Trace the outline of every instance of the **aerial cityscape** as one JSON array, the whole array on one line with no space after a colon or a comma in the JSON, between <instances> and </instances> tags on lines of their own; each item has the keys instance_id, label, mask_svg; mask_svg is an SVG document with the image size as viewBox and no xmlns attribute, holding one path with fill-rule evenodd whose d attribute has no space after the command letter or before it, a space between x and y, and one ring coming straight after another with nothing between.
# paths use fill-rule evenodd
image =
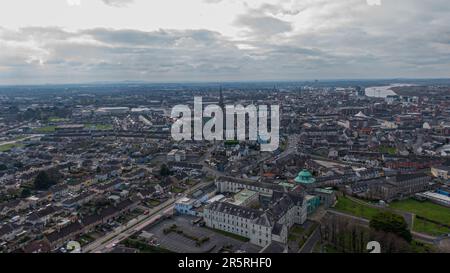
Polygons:
<instances>
[{"instance_id":1,"label":"aerial cityscape","mask_svg":"<svg viewBox=\"0 0 450 273\"><path fill-rule=\"evenodd\" d=\"M67 251L67 242L79 242L83 252L293 252L366 251L366 245L373 236L389 246L389 251L449 251L450 215L449 179L450 161L450 93L449 80L435 83L425 81L412 85L397 85L393 88L365 86L376 82L333 82L275 83L251 83L160 85L140 84L47 86L43 87L1 87L1 206L1 250L7 252ZM204 103L222 105L238 102L243 105L265 103L280 105L280 146L273 152L260 151L262 140L172 141L170 108L183 103L192 104L192 96L202 96ZM372 221L381 212L398 214L410 236L405 239L373 230Z\"/></svg>"},{"instance_id":2,"label":"aerial cityscape","mask_svg":"<svg viewBox=\"0 0 450 273\"><path fill-rule=\"evenodd\" d=\"M31 15L21 23L9 16L19 10L21 0L0 3L0 205L0 253L240 253L260 253L450 253L450 79L448 30L441 36L450 21L448 2L436 0L427 1L432 8L423 7L422 1L377 1L355 0L329 1L221 1L201 0L145 3L141 1L62 1L53 8L66 15L45 19L53 12ZM155 8L166 15L174 2L186 12L173 11L180 21L161 18ZM409 32L423 16L435 19L430 25L417 27L421 34ZM148 26L138 19L144 6L149 10ZM102 23L89 12L93 9L105 11ZM404 11L403 20L390 20L397 9ZM383 44L372 43L376 37L391 40ZM121 13L130 20L116 19ZM86 20L76 20L83 12Z\"/></svg>"}]
</instances>

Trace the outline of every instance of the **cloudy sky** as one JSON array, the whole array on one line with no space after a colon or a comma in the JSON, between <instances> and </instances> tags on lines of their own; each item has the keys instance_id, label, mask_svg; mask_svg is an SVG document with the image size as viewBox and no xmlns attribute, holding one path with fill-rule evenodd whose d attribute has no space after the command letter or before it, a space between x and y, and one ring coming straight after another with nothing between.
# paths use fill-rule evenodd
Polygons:
<instances>
[{"instance_id":1,"label":"cloudy sky","mask_svg":"<svg viewBox=\"0 0 450 273\"><path fill-rule=\"evenodd\" d=\"M407 77L434 78L450 76L450 6L447 0L187 0L1 0L0 5L0 84L26 84L137 80L159 82L190 81L224 81L382 78Z\"/></svg>"}]
</instances>

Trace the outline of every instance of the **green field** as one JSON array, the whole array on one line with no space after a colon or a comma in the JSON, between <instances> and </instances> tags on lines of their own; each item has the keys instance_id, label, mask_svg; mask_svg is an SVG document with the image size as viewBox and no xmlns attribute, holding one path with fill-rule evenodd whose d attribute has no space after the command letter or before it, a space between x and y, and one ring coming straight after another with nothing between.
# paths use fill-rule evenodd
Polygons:
<instances>
[{"instance_id":1,"label":"green field","mask_svg":"<svg viewBox=\"0 0 450 273\"><path fill-rule=\"evenodd\" d=\"M450 225L450 209L427 201L423 202L418 201L411 199L406 200L402 201L390 203L390 207L395 209L404 211L416 214L425 218L445 224Z\"/></svg>"},{"instance_id":2,"label":"green field","mask_svg":"<svg viewBox=\"0 0 450 273\"><path fill-rule=\"evenodd\" d=\"M34 131L38 133L51 133L55 132L56 128L56 126L44 126L46 127L36 128Z\"/></svg>"},{"instance_id":3,"label":"green field","mask_svg":"<svg viewBox=\"0 0 450 273\"><path fill-rule=\"evenodd\" d=\"M415 218L413 230L417 232L422 233L428 234L434 236L439 236L445 234L450 234L450 229L427 221L422 219Z\"/></svg>"},{"instance_id":4,"label":"green field","mask_svg":"<svg viewBox=\"0 0 450 273\"><path fill-rule=\"evenodd\" d=\"M14 148L22 147L23 145L24 144L16 143L13 143L9 144L5 144L0 146L0 152L6 152Z\"/></svg>"},{"instance_id":5,"label":"green field","mask_svg":"<svg viewBox=\"0 0 450 273\"><path fill-rule=\"evenodd\" d=\"M300 226L296 225L295 225L291 228L290 232L297 234L303 234L301 233L305 232L305 229Z\"/></svg>"},{"instance_id":6,"label":"green field","mask_svg":"<svg viewBox=\"0 0 450 273\"><path fill-rule=\"evenodd\" d=\"M177 193L181 193L185 191L184 189L177 187L173 187L172 192Z\"/></svg>"},{"instance_id":7,"label":"green field","mask_svg":"<svg viewBox=\"0 0 450 273\"><path fill-rule=\"evenodd\" d=\"M150 202L149 200L149 205L153 207L157 206L161 203L157 200L151 200Z\"/></svg>"},{"instance_id":8,"label":"green field","mask_svg":"<svg viewBox=\"0 0 450 273\"><path fill-rule=\"evenodd\" d=\"M69 119L57 117L50 117L49 120L49 122L55 122L53 123L60 122L65 122L69 121Z\"/></svg>"},{"instance_id":9,"label":"green field","mask_svg":"<svg viewBox=\"0 0 450 273\"><path fill-rule=\"evenodd\" d=\"M324 253L339 253L339 251L331 245L328 244L323 246Z\"/></svg>"},{"instance_id":10,"label":"green field","mask_svg":"<svg viewBox=\"0 0 450 273\"><path fill-rule=\"evenodd\" d=\"M436 252L436 250L434 246L430 244L425 243L413 240L411 243L411 252L414 253L432 253Z\"/></svg>"},{"instance_id":11,"label":"green field","mask_svg":"<svg viewBox=\"0 0 450 273\"><path fill-rule=\"evenodd\" d=\"M338 201L335 207L335 209L342 212L351 214L356 216L361 217L368 219L370 219L380 211L379 209L368 206L355 202L347 197L342 197L342 196L338 198Z\"/></svg>"},{"instance_id":12,"label":"green field","mask_svg":"<svg viewBox=\"0 0 450 273\"><path fill-rule=\"evenodd\" d=\"M92 128L94 130L101 131L112 130L113 128L113 126L109 124L85 124L85 127L88 128Z\"/></svg>"},{"instance_id":13,"label":"green field","mask_svg":"<svg viewBox=\"0 0 450 273\"><path fill-rule=\"evenodd\" d=\"M296 225L292 226L288 233L288 241L299 241L299 240L303 235L303 234L305 231L305 229L300 226Z\"/></svg>"},{"instance_id":14,"label":"green field","mask_svg":"<svg viewBox=\"0 0 450 273\"><path fill-rule=\"evenodd\" d=\"M391 155L395 155L397 153L397 149L394 147L386 147L384 146L379 148L379 152L384 153L390 154Z\"/></svg>"}]
</instances>

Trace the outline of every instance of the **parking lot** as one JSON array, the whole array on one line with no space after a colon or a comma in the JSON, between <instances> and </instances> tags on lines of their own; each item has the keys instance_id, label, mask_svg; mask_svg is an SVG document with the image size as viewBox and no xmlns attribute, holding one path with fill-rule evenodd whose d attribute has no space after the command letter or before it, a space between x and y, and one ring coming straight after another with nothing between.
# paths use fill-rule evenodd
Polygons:
<instances>
[{"instance_id":1,"label":"parking lot","mask_svg":"<svg viewBox=\"0 0 450 273\"><path fill-rule=\"evenodd\" d=\"M233 251L241 250L250 253L257 253L261 248L248 242L244 242L218 233L212 230L202 227L192 225L191 222L196 217L180 216L175 216L171 219L167 219L155 225L149 226L144 229L146 231L153 234L162 247L175 252L182 253L203 253L208 252L217 253L224 247L229 247ZM169 228L174 224L181 230L187 234L200 238L208 237L210 240L199 246L197 246L195 241L175 232L164 234L164 229Z\"/></svg>"}]
</instances>

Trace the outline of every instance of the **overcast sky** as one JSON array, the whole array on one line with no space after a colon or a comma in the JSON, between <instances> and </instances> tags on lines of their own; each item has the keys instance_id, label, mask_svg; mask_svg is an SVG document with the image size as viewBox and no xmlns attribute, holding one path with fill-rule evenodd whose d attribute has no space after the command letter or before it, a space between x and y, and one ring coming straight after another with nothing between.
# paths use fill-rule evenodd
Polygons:
<instances>
[{"instance_id":1,"label":"overcast sky","mask_svg":"<svg viewBox=\"0 0 450 273\"><path fill-rule=\"evenodd\" d=\"M405 77L434 78L450 76L450 6L447 0L221 0L0 0L0 84L70 83L79 82L137 80L160 82L187 81L225 81L384 78Z\"/></svg>"}]
</instances>

